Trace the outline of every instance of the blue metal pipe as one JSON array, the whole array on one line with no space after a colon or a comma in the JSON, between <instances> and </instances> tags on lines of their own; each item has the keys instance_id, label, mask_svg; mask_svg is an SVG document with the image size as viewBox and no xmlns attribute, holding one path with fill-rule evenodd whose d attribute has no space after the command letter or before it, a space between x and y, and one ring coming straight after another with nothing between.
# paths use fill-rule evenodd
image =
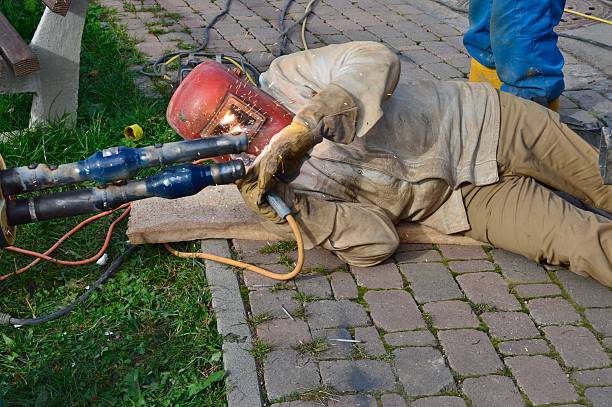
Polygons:
<instances>
[{"instance_id":1,"label":"blue metal pipe","mask_svg":"<svg viewBox=\"0 0 612 407\"><path fill-rule=\"evenodd\" d=\"M52 219L62 218L113 209L125 203L151 197L160 197L170 199L193 195L210 185L231 183L244 176L245 168L242 161L234 160L228 162L206 166L194 165L171 167L143 180L130 182L124 185L115 185L70 191L60 193L6 201L7 205L7 216L9 225L17 225Z\"/></svg>"},{"instance_id":2,"label":"blue metal pipe","mask_svg":"<svg viewBox=\"0 0 612 407\"><path fill-rule=\"evenodd\" d=\"M56 166L50 166L39 164L9 169L0 171L0 186L5 196L14 195L86 181L95 181L101 185L105 185L117 181L125 181L135 176L141 169L164 165L190 161L246 151L248 144L248 137L245 133L237 136L221 136L182 141L140 148L114 147L97 152L85 160Z\"/></svg>"}]
</instances>

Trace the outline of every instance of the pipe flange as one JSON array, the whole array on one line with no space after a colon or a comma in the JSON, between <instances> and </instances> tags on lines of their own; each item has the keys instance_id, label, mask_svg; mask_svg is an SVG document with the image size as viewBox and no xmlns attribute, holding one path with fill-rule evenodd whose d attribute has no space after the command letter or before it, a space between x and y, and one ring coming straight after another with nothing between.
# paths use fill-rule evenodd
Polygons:
<instances>
[{"instance_id":1,"label":"pipe flange","mask_svg":"<svg viewBox=\"0 0 612 407\"><path fill-rule=\"evenodd\" d=\"M8 222L6 201L1 189L0 190L0 247L4 247L12 245L14 243L16 234L16 229L14 226L10 226ZM0 153L0 170L6 169L6 165Z\"/></svg>"}]
</instances>

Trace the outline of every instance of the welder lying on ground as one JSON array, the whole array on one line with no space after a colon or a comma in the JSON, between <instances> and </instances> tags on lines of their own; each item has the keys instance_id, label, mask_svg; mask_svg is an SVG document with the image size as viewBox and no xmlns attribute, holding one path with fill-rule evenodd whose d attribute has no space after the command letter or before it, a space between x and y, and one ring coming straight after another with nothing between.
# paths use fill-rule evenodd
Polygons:
<instances>
[{"instance_id":1,"label":"welder lying on ground","mask_svg":"<svg viewBox=\"0 0 612 407\"><path fill-rule=\"evenodd\" d=\"M535 103L495 90L485 83L423 81L398 84L401 69L397 56L380 43L354 42L279 57L261 77L261 88L295 114L292 124L273 137L239 186L246 203L257 212L270 220L264 226L283 238L292 238L288 225L274 222L275 216L261 195L272 188L291 203L308 246L319 246L333 251L347 263L367 267L381 262L393 254L400 242L394 225L402 220L422 223L447 234L459 233L547 264L565 265L578 274L589 275L608 286L612 286L612 221L593 213L576 208L553 193L551 189L564 191L597 208L612 212L612 186L604 186L599 175L596 150L561 123L557 114Z\"/></svg>"}]
</instances>

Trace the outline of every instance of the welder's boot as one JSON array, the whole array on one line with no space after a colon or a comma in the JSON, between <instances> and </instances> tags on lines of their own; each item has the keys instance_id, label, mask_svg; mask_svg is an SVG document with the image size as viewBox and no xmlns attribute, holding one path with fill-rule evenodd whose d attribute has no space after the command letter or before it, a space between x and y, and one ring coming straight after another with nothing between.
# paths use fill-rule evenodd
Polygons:
<instances>
[{"instance_id":1,"label":"welder's boot","mask_svg":"<svg viewBox=\"0 0 612 407\"><path fill-rule=\"evenodd\" d=\"M487 82L491 84L494 88L500 90L502 83L497 74L496 69L489 68L485 66L478 62L475 58L471 58L469 77L469 82Z\"/></svg>"},{"instance_id":2,"label":"welder's boot","mask_svg":"<svg viewBox=\"0 0 612 407\"><path fill-rule=\"evenodd\" d=\"M560 102L560 98L558 96L557 98L552 100L553 101L549 101L547 107L551 110L558 113L559 111Z\"/></svg>"}]
</instances>

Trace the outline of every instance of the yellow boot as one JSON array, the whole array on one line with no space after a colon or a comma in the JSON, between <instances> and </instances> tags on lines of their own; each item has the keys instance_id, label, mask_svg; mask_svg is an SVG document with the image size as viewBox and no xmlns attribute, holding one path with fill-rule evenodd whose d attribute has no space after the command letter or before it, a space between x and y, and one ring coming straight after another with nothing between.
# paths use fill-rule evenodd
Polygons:
<instances>
[{"instance_id":1,"label":"yellow boot","mask_svg":"<svg viewBox=\"0 0 612 407\"><path fill-rule=\"evenodd\" d=\"M471 63L469 75L469 82L487 82L491 84L494 88L499 90L502 84L497 74L496 70L487 67L481 64L475 59L471 57Z\"/></svg>"},{"instance_id":2,"label":"yellow boot","mask_svg":"<svg viewBox=\"0 0 612 407\"><path fill-rule=\"evenodd\" d=\"M558 96L557 98L553 100L548 103L548 108L553 111L559 113L560 99Z\"/></svg>"}]
</instances>

